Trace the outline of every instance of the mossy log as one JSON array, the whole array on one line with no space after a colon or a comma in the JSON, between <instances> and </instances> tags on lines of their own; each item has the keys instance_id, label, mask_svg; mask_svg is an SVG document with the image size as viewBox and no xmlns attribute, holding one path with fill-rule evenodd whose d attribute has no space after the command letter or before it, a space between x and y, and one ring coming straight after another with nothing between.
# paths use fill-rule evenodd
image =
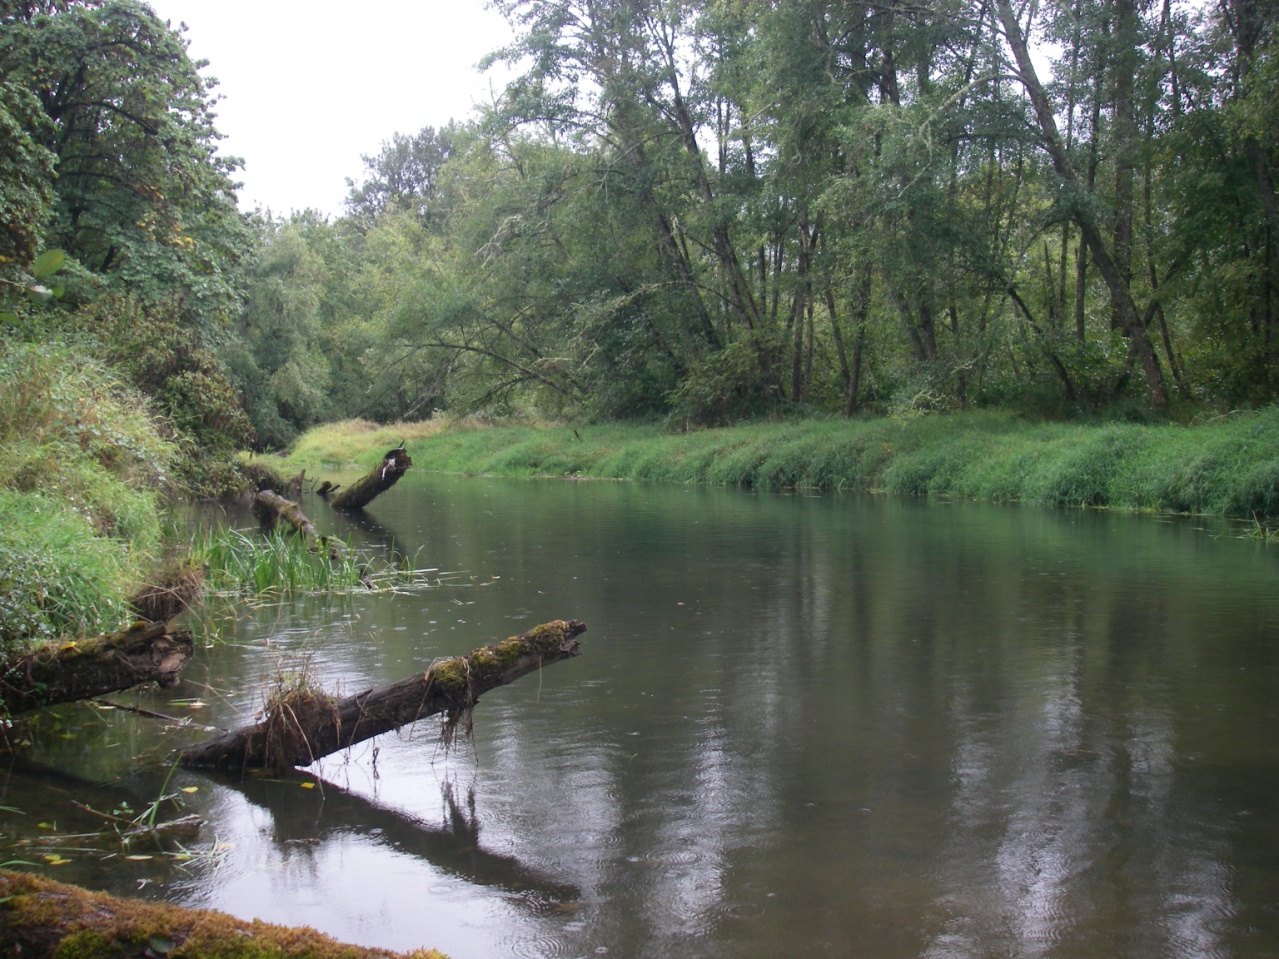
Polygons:
<instances>
[{"instance_id":1,"label":"mossy log","mask_svg":"<svg viewBox=\"0 0 1279 959\"><path fill-rule=\"evenodd\" d=\"M170 623L139 621L128 628L102 636L46 645L0 664L0 704L11 715L57 703L83 700L154 681L164 688L176 684L180 672L193 654L193 641L189 631L173 629Z\"/></svg>"},{"instance_id":2,"label":"mossy log","mask_svg":"<svg viewBox=\"0 0 1279 959\"><path fill-rule=\"evenodd\" d=\"M392 487L411 466L411 459L402 445L387 452L375 468L363 477L337 494L331 501L331 507L340 510L358 510L366 506L376 497Z\"/></svg>"},{"instance_id":3,"label":"mossy log","mask_svg":"<svg viewBox=\"0 0 1279 959\"><path fill-rule=\"evenodd\" d=\"M236 771L257 768L280 771L308 765L325 756L435 714L446 713L446 736L462 722L469 724L472 709L482 694L551 664L579 655L578 636L587 629L583 623L571 620L546 623L526 633L477 650L468 655L437 662L426 671L385 687L368 690L340 700L309 690L292 691L268 701L261 720L181 750L178 755L181 765Z\"/></svg>"},{"instance_id":4,"label":"mossy log","mask_svg":"<svg viewBox=\"0 0 1279 959\"><path fill-rule=\"evenodd\" d=\"M73 957L198 956L251 959L270 956L315 959L445 959L439 952L425 949L402 953L343 944L310 928L286 927L255 920L247 922L216 911L126 899L86 890L31 874L0 871L0 942L5 943L5 954L38 959L69 959Z\"/></svg>"},{"instance_id":5,"label":"mossy log","mask_svg":"<svg viewBox=\"0 0 1279 959\"><path fill-rule=\"evenodd\" d=\"M275 529L282 522L286 524L318 549L322 548L327 550L331 558L337 559L340 551L338 541L322 535L314 524L302 511L298 503L269 490L264 490L256 494L252 509L264 531L269 532Z\"/></svg>"}]
</instances>

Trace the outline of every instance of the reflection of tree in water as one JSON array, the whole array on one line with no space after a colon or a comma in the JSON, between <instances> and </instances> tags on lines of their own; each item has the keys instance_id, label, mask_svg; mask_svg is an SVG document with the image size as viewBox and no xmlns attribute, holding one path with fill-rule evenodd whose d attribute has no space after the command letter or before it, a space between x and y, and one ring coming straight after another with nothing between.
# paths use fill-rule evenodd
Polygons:
<instances>
[{"instance_id":1,"label":"reflection of tree in water","mask_svg":"<svg viewBox=\"0 0 1279 959\"><path fill-rule=\"evenodd\" d=\"M484 850L480 844L480 827L473 790L468 789L464 800L459 800L451 782L442 784L445 812L442 824L436 825L379 804L327 782L317 781L315 789L300 791L296 780L219 779L226 785L242 794L248 801L270 812L273 820L272 838L276 845L315 848L330 839L350 835L361 836L393 850L428 862L431 866L473 884L501 890L536 914L554 914L581 898L581 891L574 885L557 880L526 865L517 858Z\"/></svg>"},{"instance_id":2,"label":"reflection of tree in water","mask_svg":"<svg viewBox=\"0 0 1279 959\"><path fill-rule=\"evenodd\" d=\"M387 562L396 566L415 559L413 547L393 529L364 510L359 509L346 511L329 510L338 535L363 549L371 551L375 548L384 550Z\"/></svg>"}]
</instances>

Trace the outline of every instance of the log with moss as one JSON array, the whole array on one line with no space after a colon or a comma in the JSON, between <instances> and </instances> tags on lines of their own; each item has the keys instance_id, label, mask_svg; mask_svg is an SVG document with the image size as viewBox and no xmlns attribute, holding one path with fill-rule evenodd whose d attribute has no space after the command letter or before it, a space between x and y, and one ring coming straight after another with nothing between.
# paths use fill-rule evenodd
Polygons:
<instances>
[{"instance_id":1,"label":"log with moss","mask_svg":"<svg viewBox=\"0 0 1279 959\"><path fill-rule=\"evenodd\" d=\"M150 682L166 687L176 684L180 672L192 655L193 641L189 631L173 629L171 623L138 621L128 628L105 635L45 645L0 663L0 705L11 715L57 703L83 700Z\"/></svg>"},{"instance_id":2,"label":"log with moss","mask_svg":"<svg viewBox=\"0 0 1279 959\"><path fill-rule=\"evenodd\" d=\"M271 532L284 523L313 545L314 550L325 549L332 559L337 559L341 552L339 541L322 535L314 524L303 512L297 502L287 499L273 491L265 490L257 493L254 499L252 509L264 531Z\"/></svg>"},{"instance_id":3,"label":"log with moss","mask_svg":"<svg viewBox=\"0 0 1279 959\"><path fill-rule=\"evenodd\" d=\"M4 954L39 959L67 959L71 957L198 956L251 959L270 957L305 959L445 959L439 952L423 948L407 954L343 944L310 928L280 926L256 920L244 921L220 912L121 898L80 888L30 874L0 871L0 940L7 948Z\"/></svg>"},{"instance_id":4,"label":"log with moss","mask_svg":"<svg viewBox=\"0 0 1279 959\"><path fill-rule=\"evenodd\" d=\"M422 673L396 683L338 700L315 690L295 689L279 693L266 704L261 720L179 751L181 765L239 771L254 768L282 771L297 766L306 766L325 756L435 714L446 713L445 733L448 738L462 723L469 731L472 711L481 694L554 663L579 655L578 636L587 629L582 623L573 620L548 622L526 633L477 650L468 655L437 662Z\"/></svg>"},{"instance_id":5,"label":"log with moss","mask_svg":"<svg viewBox=\"0 0 1279 959\"><path fill-rule=\"evenodd\" d=\"M411 460L402 444L387 452L377 466L363 477L337 494L331 501L331 507L340 510L358 510L366 506L380 494L390 489L411 466Z\"/></svg>"}]
</instances>

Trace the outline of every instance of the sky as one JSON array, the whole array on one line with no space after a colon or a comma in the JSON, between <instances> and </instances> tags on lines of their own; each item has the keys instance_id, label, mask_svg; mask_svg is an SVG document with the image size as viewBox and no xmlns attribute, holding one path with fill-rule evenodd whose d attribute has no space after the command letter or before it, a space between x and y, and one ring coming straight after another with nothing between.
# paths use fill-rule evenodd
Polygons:
<instances>
[{"instance_id":1,"label":"sky","mask_svg":"<svg viewBox=\"0 0 1279 959\"><path fill-rule=\"evenodd\" d=\"M211 61L202 74L219 79L216 128L224 135L219 152L244 158L239 206L246 211L261 207L281 216L310 207L328 215L340 215L347 190L346 179L363 177L362 155L376 155L395 132L410 134L468 116L476 103L488 102L501 87L499 67L483 75L476 67L481 57L509 43L512 34L503 17L485 7L485 0L380 0L367 6L331 0L147 0L158 16L176 26L185 22L191 57Z\"/></svg>"}]
</instances>

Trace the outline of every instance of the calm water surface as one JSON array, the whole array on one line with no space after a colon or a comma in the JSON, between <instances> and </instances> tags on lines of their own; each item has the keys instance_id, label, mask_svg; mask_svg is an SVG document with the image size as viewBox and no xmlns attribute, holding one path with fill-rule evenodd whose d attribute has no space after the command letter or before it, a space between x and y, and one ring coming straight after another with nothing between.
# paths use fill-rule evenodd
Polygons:
<instances>
[{"instance_id":1,"label":"calm water surface","mask_svg":"<svg viewBox=\"0 0 1279 959\"><path fill-rule=\"evenodd\" d=\"M873 957L1273 957L1279 953L1279 553L1191 522L861 497L778 495L635 484L465 479L411 474L354 522L307 498L303 505L320 526L374 549L398 548L441 570L441 587L405 595L365 595L209 615L218 643L201 651L178 690L122 694L116 699L226 727L251 718L274 677L303 670L327 687L352 693L555 618L584 620L583 654L482 699L472 741L446 754L433 720L327 760L305 775L240 781L179 771L167 787L207 820L189 861L126 858L99 842L62 840L96 824L71 799L102 809L143 806L162 791L166 750L203 734L86 706L62 708L18 729L36 745L2 777L0 827L11 856L67 859L42 871L69 881L319 929L350 942L401 949L432 945L455 958L615 956L634 957L860 956Z\"/></svg>"}]
</instances>

